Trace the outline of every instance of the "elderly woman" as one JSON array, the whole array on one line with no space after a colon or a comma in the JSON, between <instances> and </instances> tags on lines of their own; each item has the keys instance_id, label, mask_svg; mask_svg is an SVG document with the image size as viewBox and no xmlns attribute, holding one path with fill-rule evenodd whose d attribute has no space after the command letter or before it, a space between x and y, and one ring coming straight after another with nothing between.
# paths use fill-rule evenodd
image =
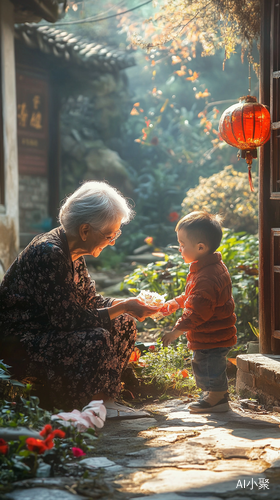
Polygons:
<instances>
[{"instance_id":1,"label":"elderly woman","mask_svg":"<svg viewBox=\"0 0 280 500\"><path fill-rule=\"evenodd\" d=\"M60 209L59 218L61 226L47 233L36 236L10 267L5 276L0 287L0 328L1 336L18 335L28 355L28 364L24 375L28 377L38 377L48 389L53 403L57 408L80 408L93 399L104 399L108 408L118 408L114 403L121 390L121 375L129 360L136 338L136 327L132 316L141 321L146 317L156 312L157 308L144 306L137 298L121 299L105 298L95 292L95 283L90 278L83 255L99 256L103 249L109 245L114 245L116 240L121 234L121 225L130 221L133 213L126 200L117 190L105 183L92 181L85 183L68 198Z\"/></svg>"}]
</instances>

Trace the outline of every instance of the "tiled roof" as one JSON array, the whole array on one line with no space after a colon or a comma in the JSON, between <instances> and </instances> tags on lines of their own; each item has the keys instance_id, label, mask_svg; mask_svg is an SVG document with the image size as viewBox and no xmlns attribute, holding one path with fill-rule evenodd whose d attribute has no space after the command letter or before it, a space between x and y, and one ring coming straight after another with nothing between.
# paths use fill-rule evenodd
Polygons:
<instances>
[{"instance_id":1,"label":"tiled roof","mask_svg":"<svg viewBox=\"0 0 280 500\"><path fill-rule=\"evenodd\" d=\"M37 49L46 54L52 55L59 59L72 64L82 65L86 69L104 72L113 72L133 66L135 63L133 56L123 51L110 47L99 44L93 41L89 42L81 37L55 28L51 26L35 26L31 24L24 24L20 25L15 25L15 38L23 42L28 48Z\"/></svg>"}]
</instances>

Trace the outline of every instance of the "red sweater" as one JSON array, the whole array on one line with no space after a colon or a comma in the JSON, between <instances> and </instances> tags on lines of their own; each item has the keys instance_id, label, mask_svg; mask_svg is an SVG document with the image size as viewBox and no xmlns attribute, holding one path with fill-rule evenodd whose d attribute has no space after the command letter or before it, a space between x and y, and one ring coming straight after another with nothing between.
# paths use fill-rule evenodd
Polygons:
<instances>
[{"instance_id":1,"label":"red sweater","mask_svg":"<svg viewBox=\"0 0 280 500\"><path fill-rule=\"evenodd\" d=\"M192 350L203 349L209 349L219 347L227 347L235 345L237 341L235 324L236 322L236 316L234 313L234 301L232 295L232 288L230 276L227 268L221 259L221 254L217 252L206 256L202 260L191 263L186 285L185 293L175 299L183 310L183 315L176 323L175 328L187 333L188 343L188 348Z\"/></svg>"}]
</instances>

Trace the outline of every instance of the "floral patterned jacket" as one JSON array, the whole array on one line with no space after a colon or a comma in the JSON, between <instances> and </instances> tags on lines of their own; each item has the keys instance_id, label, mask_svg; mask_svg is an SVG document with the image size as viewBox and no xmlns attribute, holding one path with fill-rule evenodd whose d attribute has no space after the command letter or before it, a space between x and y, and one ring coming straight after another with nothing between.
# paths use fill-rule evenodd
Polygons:
<instances>
[{"instance_id":1,"label":"floral patterned jacket","mask_svg":"<svg viewBox=\"0 0 280 500\"><path fill-rule=\"evenodd\" d=\"M61 226L47 233L36 236L17 258L6 273L0 287L0 335L17 334L24 335L50 331L75 331L99 327L110 329L111 323L107 308L112 304L113 300L96 294L95 283L90 277L83 256L72 262L65 232Z\"/></svg>"}]
</instances>

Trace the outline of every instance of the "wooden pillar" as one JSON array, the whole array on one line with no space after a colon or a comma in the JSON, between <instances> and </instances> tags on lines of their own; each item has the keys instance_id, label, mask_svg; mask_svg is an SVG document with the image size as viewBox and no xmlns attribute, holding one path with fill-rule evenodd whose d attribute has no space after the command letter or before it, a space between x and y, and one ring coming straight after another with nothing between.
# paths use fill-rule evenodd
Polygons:
<instances>
[{"instance_id":1,"label":"wooden pillar","mask_svg":"<svg viewBox=\"0 0 280 500\"><path fill-rule=\"evenodd\" d=\"M270 141L260 148L259 175L259 276L259 318L260 340L260 353L271 353L271 335L272 331L271 326L271 277L270 234L271 226L269 222L271 220L270 189ZM270 106L270 22L271 0L262 0L261 27L260 66L260 103Z\"/></svg>"},{"instance_id":2,"label":"wooden pillar","mask_svg":"<svg viewBox=\"0 0 280 500\"><path fill-rule=\"evenodd\" d=\"M16 102L15 66L14 45L14 6L7 0L0 0L0 29L1 71L0 88L2 104L2 131L2 136L0 140L0 149L1 173L0 177L1 185L0 216L0 261L2 261L4 269L7 269L17 255L19 246L18 213L18 196L17 143L16 118L17 113Z\"/></svg>"},{"instance_id":3,"label":"wooden pillar","mask_svg":"<svg viewBox=\"0 0 280 500\"><path fill-rule=\"evenodd\" d=\"M280 178L279 163L280 145L279 138L280 126L279 103L280 61L279 52L280 28L279 23L280 19L279 4L277 0L262 0L261 27L260 72L260 102L269 107L271 116L272 128L270 141L261 148L259 178L260 189L259 194L259 239L260 245L259 282L259 315L260 337L260 352L266 354L271 353L280 354Z\"/></svg>"}]
</instances>

